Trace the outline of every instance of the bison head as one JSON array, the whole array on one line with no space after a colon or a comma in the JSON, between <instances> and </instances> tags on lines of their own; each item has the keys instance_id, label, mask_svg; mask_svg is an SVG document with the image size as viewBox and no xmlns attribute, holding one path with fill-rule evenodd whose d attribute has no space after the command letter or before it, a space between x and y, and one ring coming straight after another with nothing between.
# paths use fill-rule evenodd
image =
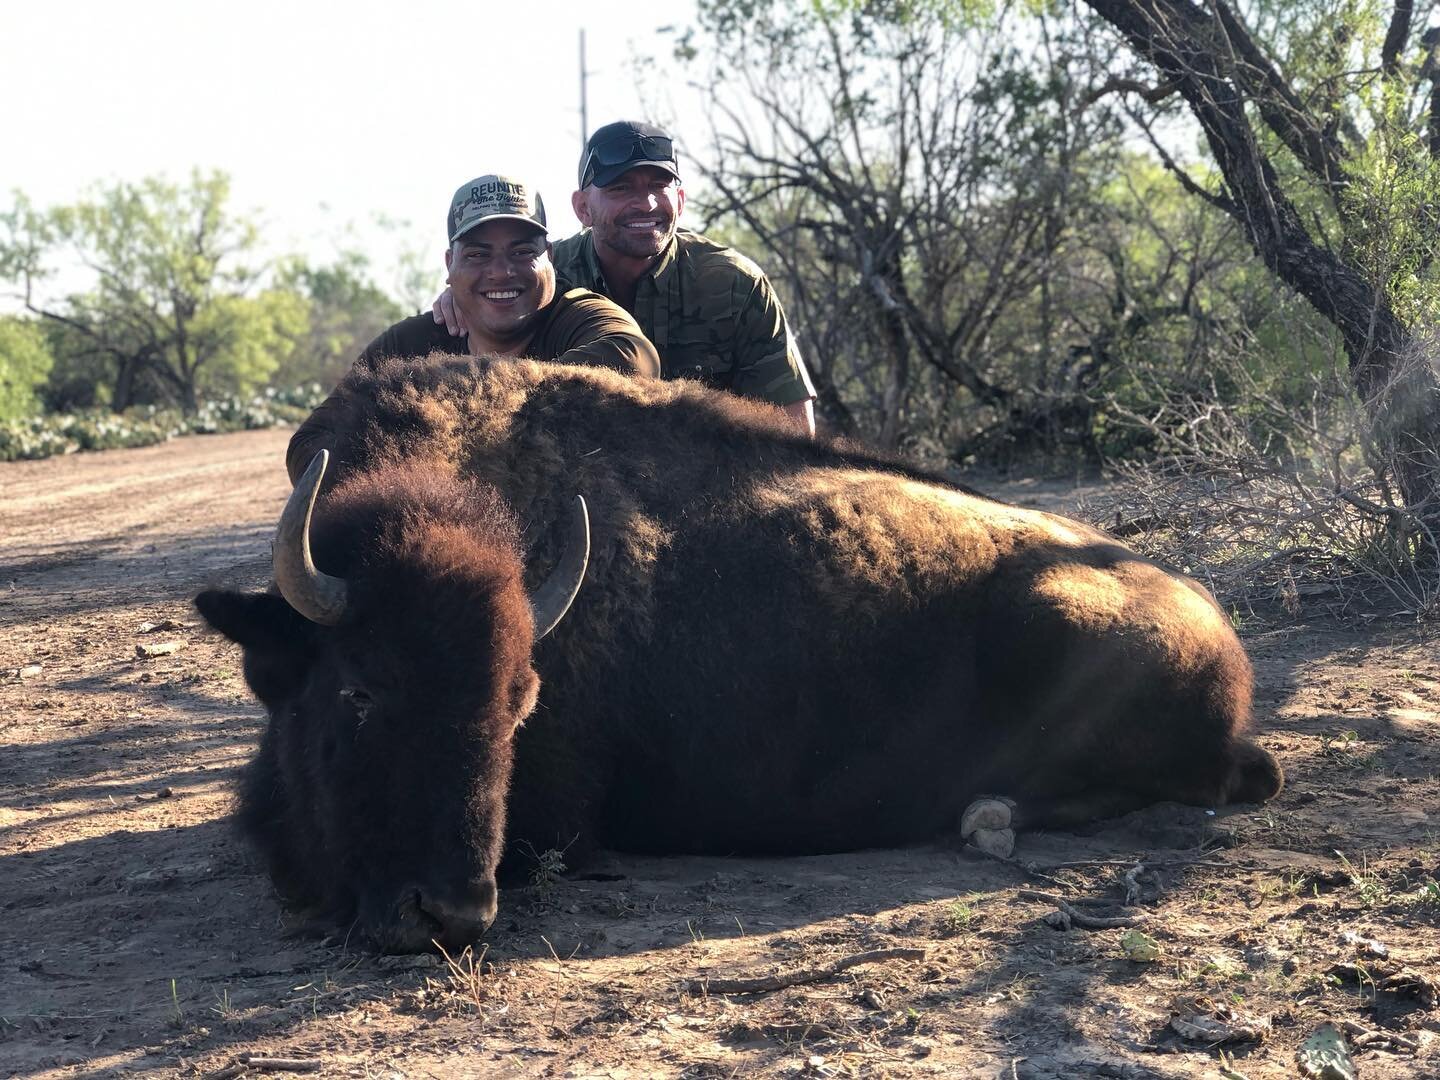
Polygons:
<instances>
[{"instance_id":1,"label":"bison head","mask_svg":"<svg viewBox=\"0 0 1440 1080\"><path fill-rule=\"evenodd\" d=\"M544 586L527 596L515 517L493 488L456 478L440 466L392 465L347 480L315 506L328 455L321 453L293 491L282 516L273 552L275 590L267 593L204 592L195 601L206 622L243 647L245 679L270 714L270 722L241 786L240 821L267 856L276 884L287 898L343 925L352 925L384 951L418 951L434 940L447 948L473 941L494 919L515 731L535 705L539 682L530 662L533 643L557 624L579 588L588 556L588 524L582 499L578 503L565 556Z\"/></svg>"}]
</instances>

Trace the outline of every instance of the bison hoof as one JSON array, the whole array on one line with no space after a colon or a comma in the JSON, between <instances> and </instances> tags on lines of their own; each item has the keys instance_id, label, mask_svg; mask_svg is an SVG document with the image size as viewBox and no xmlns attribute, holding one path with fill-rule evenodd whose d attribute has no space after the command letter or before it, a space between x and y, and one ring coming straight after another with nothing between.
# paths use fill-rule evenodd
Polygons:
<instances>
[{"instance_id":1,"label":"bison hoof","mask_svg":"<svg viewBox=\"0 0 1440 1080\"><path fill-rule=\"evenodd\" d=\"M1015 842L1015 831L1010 828L997 829L977 828L967 839L968 843L986 854L999 858L1009 858L1014 850Z\"/></svg>"},{"instance_id":2,"label":"bison hoof","mask_svg":"<svg viewBox=\"0 0 1440 1080\"><path fill-rule=\"evenodd\" d=\"M960 825L960 832L962 841L971 841L974 833L978 830L1005 830L1011 828L1013 821L1013 812L1016 805L1012 799L994 796L981 796L969 805L963 813Z\"/></svg>"}]
</instances>

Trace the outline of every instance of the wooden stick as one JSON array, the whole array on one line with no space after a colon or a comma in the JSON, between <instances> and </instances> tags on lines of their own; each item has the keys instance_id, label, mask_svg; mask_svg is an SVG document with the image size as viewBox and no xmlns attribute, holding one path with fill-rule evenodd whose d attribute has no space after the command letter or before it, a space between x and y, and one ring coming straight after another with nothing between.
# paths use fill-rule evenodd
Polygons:
<instances>
[{"instance_id":1,"label":"wooden stick","mask_svg":"<svg viewBox=\"0 0 1440 1080\"><path fill-rule=\"evenodd\" d=\"M966 851L973 852L1013 868L1028 877L1039 880L1056 887L1063 888L1069 887L1063 882L1042 872L1036 868L1019 860L1012 856L1004 856L987 851L967 842L965 846Z\"/></svg>"},{"instance_id":2,"label":"wooden stick","mask_svg":"<svg viewBox=\"0 0 1440 1080\"><path fill-rule=\"evenodd\" d=\"M1022 888L1017 894L1020 898L1037 900L1054 904L1075 926L1092 930L1126 927L1148 920L1148 915L1106 918L1087 915L1079 911L1065 900L1055 895Z\"/></svg>"},{"instance_id":3,"label":"wooden stick","mask_svg":"<svg viewBox=\"0 0 1440 1080\"><path fill-rule=\"evenodd\" d=\"M1125 906L1133 906L1140 897L1143 889L1138 879L1147 871L1144 861L1135 864L1123 877L1123 882L1125 886Z\"/></svg>"},{"instance_id":4,"label":"wooden stick","mask_svg":"<svg viewBox=\"0 0 1440 1080\"><path fill-rule=\"evenodd\" d=\"M250 1068L264 1071L302 1073L316 1072L320 1070L322 1063L319 1059L300 1059L256 1056L242 1056L242 1062Z\"/></svg>"},{"instance_id":5,"label":"wooden stick","mask_svg":"<svg viewBox=\"0 0 1440 1080\"><path fill-rule=\"evenodd\" d=\"M725 979L706 977L690 980L685 988L691 993L751 993L772 991L804 983L822 981L854 966L897 959L922 960L926 958L926 950L917 948L889 948L857 953L819 967L797 969L789 973L753 978Z\"/></svg>"},{"instance_id":6,"label":"wooden stick","mask_svg":"<svg viewBox=\"0 0 1440 1080\"><path fill-rule=\"evenodd\" d=\"M1158 860L1144 858L1140 860L1147 867L1191 867L1249 870L1260 870L1264 868L1255 864L1236 863L1197 859L1176 859ZM1045 868L1052 871L1062 869L1082 868L1133 867L1136 860L1099 860L1083 860L1053 864Z\"/></svg>"},{"instance_id":7,"label":"wooden stick","mask_svg":"<svg viewBox=\"0 0 1440 1080\"><path fill-rule=\"evenodd\" d=\"M247 1054L241 1054L229 1065L213 1073L208 1074L203 1080L233 1080L244 1076L252 1070L258 1071L304 1073L318 1072L323 1064L319 1059L302 1059L269 1057Z\"/></svg>"}]
</instances>

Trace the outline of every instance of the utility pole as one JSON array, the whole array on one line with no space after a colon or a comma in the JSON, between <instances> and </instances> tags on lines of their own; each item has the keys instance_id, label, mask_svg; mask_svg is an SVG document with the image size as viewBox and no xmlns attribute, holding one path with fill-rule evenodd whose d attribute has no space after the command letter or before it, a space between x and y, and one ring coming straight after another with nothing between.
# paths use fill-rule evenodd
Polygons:
<instances>
[{"instance_id":1,"label":"utility pole","mask_svg":"<svg viewBox=\"0 0 1440 1080\"><path fill-rule=\"evenodd\" d=\"M579 31L579 80L581 128L580 132L581 150L582 156L589 134L587 96L586 34L583 27Z\"/></svg>"}]
</instances>

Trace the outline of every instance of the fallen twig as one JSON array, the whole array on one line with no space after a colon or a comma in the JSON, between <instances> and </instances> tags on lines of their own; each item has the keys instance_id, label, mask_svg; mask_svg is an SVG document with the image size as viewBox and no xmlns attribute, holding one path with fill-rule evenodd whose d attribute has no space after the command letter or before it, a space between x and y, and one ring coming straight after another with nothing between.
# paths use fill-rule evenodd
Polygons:
<instances>
[{"instance_id":1,"label":"fallen twig","mask_svg":"<svg viewBox=\"0 0 1440 1080\"><path fill-rule=\"evenodd\" d=\"M207 1075L203 1080L230 1080L245 1076L249 1071L274 1072L310 1073L319 1071L323 1063L318 1059L282 1058L245 1054L241 1054L231 1064L216 1072Z\"/></svg>"},{"instance_id":2,"label":"fallen twig","mask_svg":"<svg viewBox=\"0 0 1440 1080\"><path fill-rule=\"evenodd\" d=\"M1123 882L1125 886L1125 893L1124 906L1133 906L1140 898L1143 889L1138 879L1147 872L1144 862L1137 862L1132 868L1127 871L1123 877Z\"/></svg>"},{"instance_id":3,"label":"fallen twig","mask_svg":"<svg viewBox=\"0 0 1440 1080\"><path fill-rule=\"evenodd\" d=\"M1357 1049L1376 1049L1416 1053L1419 1049L1419 1041L1399 1033L1368 1029L1353 1020L1340 1020L1339 1025L1349 1036Z\"/></svg>"},{"instance_id":4,"label":"fallen twig","mask_svg":"<svg viewBox=\"0 0 1440 1080\"><path fill-rule=\"evenodd\" d=\"M1196 859L1175 859L1159 860L1144 858L1142 862L1147 868L1166 867L1193 867L1247 870L1259 870L1264 868L1256 864L1241 863ZM1128 868L1135 866L1135 860L1112 860L1099 859L1063 862L1051 865L1045 868L1051 871L1063 869L1123 867Z\"/></svg>"},{"instance_id":5,"label":"fallen twig","mask_svg":"<svg viewBox=\"0 0 1440 1080\"><path fill-rule=\"evenodd\" d=\"M978 854L1011 867L1028 877L1059 888L1069 888L1067 884L1039 870L1033 866L1022 862L1012 856L1002 856L985 850L975 845L967 843L964 847L966 851Z\"/></svg>"},{"instance_id":6,"label":"fallen twig","mask_svg":"<svg viewBox=\"0 0 1440 1080\"><path fill-rule=\"evenodd\" d=\"M1054 904L1059 910L1064 919L1070 923L1083 929L1097 930L1132 926L1148 920L1149 916L1144 914L1132 916L1116 917L1098 917L1082 913L1064 899L1055 895L1032 890L1023 889L1018 891L1019 898L1037 900Z\"/></svg>"},{"instance_id":7,"label":"fallen twig","mask_svg":"<svg viewBox=\"0 0 1440 1080\"><path fill-rule=\"evenodd\" d=\"M926 950L915 948L890 948L857 953L818 967L798 969L787 973L753 978L725 979L706 977L689 980L685 988L691 993L751 993L773 991L800 984L825 980L845 970L859 965L899 959L910 960L923 960L926 956Z\"/></svg>"}]
</instances>

